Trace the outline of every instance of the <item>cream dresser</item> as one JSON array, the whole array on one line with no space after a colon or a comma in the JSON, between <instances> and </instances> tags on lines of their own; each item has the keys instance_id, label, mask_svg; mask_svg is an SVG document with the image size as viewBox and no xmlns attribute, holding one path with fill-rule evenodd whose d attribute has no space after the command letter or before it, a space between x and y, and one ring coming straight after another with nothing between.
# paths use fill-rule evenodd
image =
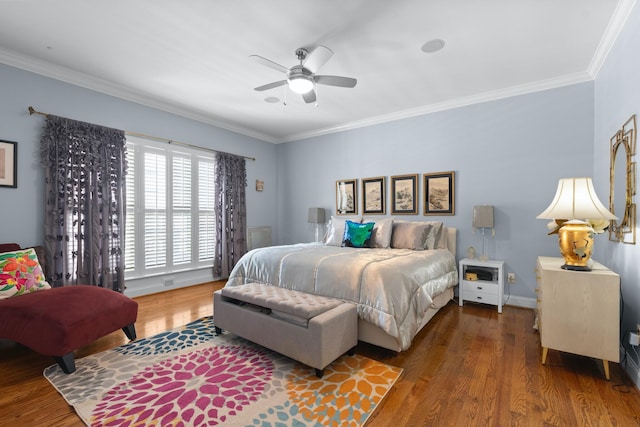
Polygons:
<instances>
[{"instance_id":1,"label":"cream dresser","mask_svg":"<svg viewBox=\"0 0 640 427\"><path fill-rule=\"evenodd\" d=\"M560 268L564 262L562 258L546 257L538 257L537 263L538 323L542 348L542 364L545 364L548 349L563 351L603 360L605 378L610 379L609 366L608 361L619 362L620 281L619 276L599 263L595 263L591 272L565 270Z\"/></svg>"}]
</instances>

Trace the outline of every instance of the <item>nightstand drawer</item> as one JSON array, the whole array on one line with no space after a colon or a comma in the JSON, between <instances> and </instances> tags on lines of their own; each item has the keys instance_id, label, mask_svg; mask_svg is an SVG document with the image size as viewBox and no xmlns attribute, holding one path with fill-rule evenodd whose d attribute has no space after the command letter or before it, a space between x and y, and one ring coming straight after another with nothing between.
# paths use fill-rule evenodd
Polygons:
<instances>
[{"instance_id":1,"label":"nightstand drawer","mask_svg":"<svg viewBox=\"0 0 640 427\"><path fill-rule=\"evenodd\" d=\"M465 299L466 297L466 293L476 292L494 294L492 295L497 295L499 290L499 284L495 283L483 281L470 281L462 280L463 291L465 292Z\"/></svg>"},{"instance_id":2,"label":"nightstand drawer","mask_svg":"<svg viewBox=\"0 0 640 427\"><path fill-rule=\"evenodd\" d=\"M498 305L499 301L498 295L495 293L490 293L477 291L473 290L465 289L464 292L464 300L469 301L474 301L487 304Z\"/></svg>"}]
</instances>

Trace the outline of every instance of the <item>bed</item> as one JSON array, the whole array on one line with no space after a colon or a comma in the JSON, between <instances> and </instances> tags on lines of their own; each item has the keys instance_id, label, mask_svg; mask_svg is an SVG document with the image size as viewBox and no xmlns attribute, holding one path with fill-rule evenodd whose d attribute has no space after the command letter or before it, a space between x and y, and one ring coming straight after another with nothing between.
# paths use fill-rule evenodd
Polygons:
<instances>
[{"instance_id":1,"label":"bed","mask_svg":"<svg viewBox=\"0 0 640 427\"><path fill-rule=\"evenodd\" d=\"M234 267L225 286L238 286L250 283L263 283L318 295L336 298L356 304L359 319L358 340L396 351L408 350L413 338L435 314L453 298L453 288L459 283L455 259L456 247L456 229L444 226L440 221L400 221L389 218L372 219L362 218L347 219L332 217L327 235L322 243L307 243L259 248L246 253ZM367 247L341 247L348 234L344 231L361 224L373 224L372 237L367 243Z\"/></svg>"}]
</instances>

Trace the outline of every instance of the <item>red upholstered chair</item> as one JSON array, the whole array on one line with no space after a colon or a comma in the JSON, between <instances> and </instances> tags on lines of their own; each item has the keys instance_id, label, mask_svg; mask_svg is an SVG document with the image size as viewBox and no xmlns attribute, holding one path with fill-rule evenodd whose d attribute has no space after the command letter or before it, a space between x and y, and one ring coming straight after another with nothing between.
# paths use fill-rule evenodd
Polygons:
<instances>
[{"instance_id":1,"label":"red upholstered chair","mask_svg":"<svg viewBox=\"0 0 640 427\"><path fill-rule=\"evenodd\" d=\"M131 299L117 292L95 286L80 285L54 288L4 299L0 299L0 338L17 342L41 354L52 356L65 373L75 372L74 350L90 343L101 337L122 328L128 339L136 339L135 324L137 317L138 303ZM20 246L16 244L0 244L0 253L20 250ZM41 248L35 248L37 254L39 249L42 254Z\"/></svg>"}]
</instances>

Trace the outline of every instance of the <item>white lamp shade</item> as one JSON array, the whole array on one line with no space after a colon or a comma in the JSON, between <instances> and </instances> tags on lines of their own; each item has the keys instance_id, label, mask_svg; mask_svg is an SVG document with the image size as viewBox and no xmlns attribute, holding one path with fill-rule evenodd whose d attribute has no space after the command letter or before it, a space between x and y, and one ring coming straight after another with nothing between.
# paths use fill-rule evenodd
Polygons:
<instances>
[{"instance_id":1,"label":"white lamp shade","mask_svg":"<svg viewBox=\"0 0 640 427\"><path fill-rule=\"evenodd\" d=\"M308 215L308 223L320 224L325 222L325 209L323 208L309 208Z\"/></svg>"},{"instance_id":2,"label":"white lamp shade","mask_svg":"<svg viewBox=\"0 0 640 427\"><path fill-rule=\"evenodd\" d=\"M301 94L307 93L312 90L314 85L312 80L305 76L302 75L298 76L293 76L288 79L288 84L291 90L296 93Z\"/></svg>"},{"instance_id":3,"label":"white lamp shade","mask_svg":"<svg viewBox=\"0 0 640 427\"><path fill-rule=\"evenodd\" d=\"M474 228L494 228L494 207L491 205L486 205L482 206L473 206L473 220L472 224Z\"/></svg>"},{"instance_id":4,"label":"white lamp shade","mask_svg":"<svg viewBox=\"0 0 640 427\"><path fill-rule=\"evenodd\" d=\"M583 220L594 219L602 219L615 220L617 219L600 201L596 194L591 178L564 178L559 180L557 191L553 200L549 206L541 213L536 217L539 219L561 219L570 220L579 219Z\"/></svg>"}]
</instances>

